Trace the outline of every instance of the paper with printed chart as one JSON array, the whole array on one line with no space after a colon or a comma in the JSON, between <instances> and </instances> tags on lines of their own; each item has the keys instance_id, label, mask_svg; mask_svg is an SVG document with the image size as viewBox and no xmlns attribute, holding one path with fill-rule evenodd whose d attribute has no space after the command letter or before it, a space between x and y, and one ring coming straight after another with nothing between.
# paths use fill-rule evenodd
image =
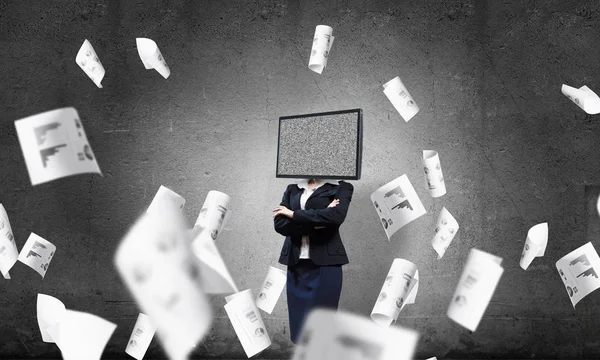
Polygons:
<instances>
[{"instance_id":1,"label":"paper with printed chart","mask_svg":"<svg viewBox=\"0 0 600 360\"><path fill-rule=\"evenodd\" d=\"M495 291L497 285L504 270L501 266L502 258L496 256L476 249L472 248L469 254L460 279L458 283L447 312L447 316L460 325L472 331L476 331L479 323Z\"/></svg>"},{"instance_id":2,"label":"paper with printed chart","mask_svg":"<svg viewBox=\"0 0 600 360\"><path fill-rule=\"evenodd\" d=\"M128 342L125 352L136 359L142 360L152 340L156 330L149 317L143 313L139 313L138 317Z\"/></svg>"},{"instance_id":3,"label":"paper with printed chart","mask_svg":"<svg viewBox=\"0 0 600 360\"><path fill-rule=\"evenodd\" d=\"M18 250L14 238L7 213L3 205L0 203L0 271L5 279L10 279L9 271L15 264L18 258Z\"/></svg>"},{"instance_id":4,"label":"paper with printed chart","mask_svg":"<svg viewBox=\"0 0 600 360\"><path fill-rule=\"evenodd\" d=\"M199 279L200 286L205 293L210 294L216 294L235 293L239 291L217 247L215 242L212 238L208 229L204 230L197 229L192 231L195 236L192 243L192 251L197 261L200 270Z\"/></svg>"},{"instance_id":5,"label":"paper with printed chart","mask_svg":"<svg viewBox=\"0 0 600 360\"><path fill-rule=\"evenodd\" d=\"M371 199L374 205L388 239L389 240L394 233L402 227L426 213L426 211L414 189L406 175L403 175L383 186L371 194Z\"/></svg>"},{"instance_id":6,"label":"paper with printed chart","mask_svg":"<svg viewBox=\"0 0 600 360\"><path fill-rule=\"evenodd\" d=\"M408 260L396 258L393 262L371 313L371 317L378 325L386 327L391 325L397 319L400 312L405 305L414 303L418 289L418 273L417 266Z\"/></svg>"},{"instance_id":7,"label":"paper with printed chart","mask_svg":"<svg viewBox=\"0 0 600 360\"><path fill-rule=\"evenodd\" d=\"M432 246L438 255L438 260L442 258L452 241L459 229L459 225L456 220L444 206L439 215L437 220L437 224L435 230L435 234L432 241Z\"/></svg>"},{"instance_id":8,"label":"paper with printed chart","mask_svg":"<svg viewBox=\"0 0 600 360\"><path fill-rule=\"evenodd\" d=\"M548 223L540 223L531 228L528 232L527 237L521 257L520 261L520 265L524 270L528 270L527 269L535 257L540 257L544 256L547 245L548 239Z\"/></svg>"},{"instance_id":9,"label":"paper with printed chart","mask_svg":"<svg viewBox=\"0 0 600 360\"><path fill-rule=\"evenodd\" d=\"M141 311L149 316L156 327L159 340L170 359L185 359L210 328L212 320L212 311L207 299L200 286L200 270L191 250L191 240L181 210L170 202L166 202L163 207L154 211L144 213L128 232L116 251L115 262L117 269L136 301Z\"/></svg>"},{"instance_id":10,"label":"paper with printed chart","mask_svg":"<svg viewBox=\"0 0 600 360\"><path fill-rule=\"evenodd\" d=\"M315 30L309 63L309 69L319 74L321 74L327 64L328 56L334 40L332 33L333 29L326 25L318 25Z\"/></svg>"},{"instance_id":11,"label":"paper with printed chart","mask_svg":"<svg viewBox=\"0 0 600 360\"><path fill-rule=\"evenodd\" d=\"M166 79L170 76L170 70L156 43L153 40L145 38L136 38L136 44L139 56L143 64L146 69L154 69L161 75Z\"/></svg>"},{"instance_id":12,"label":"paper with printed chart","mask_svg":"<svg viewBox=\"0 0 600 360\"><path fill-rule=\"evenodd\" d=\"M54 254L56 250L56 246L34 233L31 233L27 241L23 247L18 257L18 261L19 261L33 269L37 272L44 278Z\"/></svg>"},{"instance_id":13,"label":"paper with printed chart","mask_svg":"<svg viewBox=\"0 0 600 360\"><path fill-rule=\"evenodd\" d=\"M100 170L88 141L77 111L73 107L68 107L45 112L15 121L15 125L18 137L32 185L36 185L67 176L84 173L96 173L101 174Z\"/></svg>"},{"instance_id":14,"label":"paper with printed chart","mask_svg":"<svg viewBox=\"0 0 600 360\"><path fill-rule=\"evenodd\" d=\"M42 336L44 342L56 343L61 351L62 356L64 360L100 359L106 345L116 328L115 324L95 315L79 311L67 310L62 302L54 297L42 294L38 294L37 303L37 311L38 323Z\"/></svg>"},{"instance_id":15,"label":"paper with printed chart","mask_svg":"<svg viewBox=\"0 0 600 360\"><path fill-rule=\"evenodd\" d=\"M286 284L287 278L287 271L280 269L269 265L269 269L260 291L255 301L258 308L270 314L271 314Z\"/></svg>"},{"instance_id":16,"label":"paper with printed chart","mask_svg":"<svg viewBox=\"0 0 600 360\"><path fill-rule=\"evenodd\" d=\"M383 92L391 103L405 121L406 123L410 120L419 112L419 108L399 77L397 76L383 85Z\"/></svg>"},{"instance_id":17,"label":"paper with printed chart","mask_svg":"<svg viewBox=\"0 0 600 360\"><path fill-rule=\"evenodd\" d=\"M216 240L218 236L221 232L228 218L231 211L230 204L231 199L228 195L218 191L211 190L207 195L193 229L208 230L213 240Z\"/></svg>"},{"instance_id":18,"label":"paper with printed chart","mask_svg":"<svg viewBox=\"0 0 600 360\"><path fill-rule=\"evenodd\" d=\"M92 81L96 84L98 88L102 88L101 82L105 74L105 70L91 43L86 39L79 50L76 56L76 62L80 67Z\"/></svg>"},{"instance_id":19,"label":"paper with printed chart","mask_svg":"<svg viewBox=\"0 0 600 360\"><path fill-rule=\"evenodd\" d=\"M181 210L184 206L186 202L184 198L170 189L162 185L161 185L148 208L147 211L148 212L154 211L163 207L165 202L170 202L174 205Z\"/></svg>"},{"instance_id":20,"label":"paper with printed chart","mask_svg":"<svg viewBox=\"0 0 600 360\"><path fill-rule=\"evenodd\" d=\"M271 342L262 318L258 309L254 302L254 298L250 289L248 289L226 297L227 304L224 307L227 314L231 322L235 332L248 358L252 357L270 346Z\"/></svg>"},{"instance_id":21,"label":"paper with printed chart","mask_svg":"<svg viewBox=\"0 0 600 360\"><path fill-rule=\"evenodd\" d=\"M586 86L583 86L578 89L571 87L567 85L563 84L561 89L562 93L566 96L581 108L588 114L596 114L600 113L600 97L590 89Z\"/></svg>"},{"instance_id":22,"label":"paper with printed chart","mask_svg":"<svg viewBox=\"0 0 600 360\"><path fill-rule=\"evenodd\" d=\"M405 360L412 359L419 339L419 334L414 330L398 326L386 327L381 327L374 323L368 318L344 311L325 309L315 309L309 313L301 333L299 343L295 350L292 360L361 360L365 359L374 360Z\"/></svg>"},{"instance_id":23,"label":"paper with printed chart","mask_svg":"<svg viewBox=\"0 0 600 360\"><path fill-rule=\"evenodd\" d=\"M566 255L556 262L557 269L562 279L574 308L577 303L589 294L600 287L600 281L598 273L600 273L600 259L592 243L589 242Z\"/></svg>"},{"instance_id":24,"label":"paper with printed chart","mask_svg":"<svg viewBox=\"0 0 600 360\"><path fill-rule=\"evenodd\" d=\"M446 192L445 182L443 176L438 153L432 150L423 150L423 156L422 161L424 169L426 183L429 192L432 197L438 197L443 196Z\"/></svg>"}]
</instances>

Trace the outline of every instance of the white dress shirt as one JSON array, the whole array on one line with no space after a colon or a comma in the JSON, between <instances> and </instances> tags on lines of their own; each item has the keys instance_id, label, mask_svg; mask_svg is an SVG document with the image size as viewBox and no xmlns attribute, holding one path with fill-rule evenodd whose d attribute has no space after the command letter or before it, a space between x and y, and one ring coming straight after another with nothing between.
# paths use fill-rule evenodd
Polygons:
<instances>
[{"instance_id":1,"label":"white dress shirt","mask_svg":"<svg viewBox=\"0 0 600 360\"><path fill-rule=\"evenodd\" d=\"M326 183L335 184L339 184L339 181L329 181L321 179L315 179L315 187L309 190L308 187L308 179L304 179L297 184L298 187L304 190L300 198L300 202L301 210L305 210L305 205L308 199L314 192L317 189ZM301 249L299 259L310 259L309 251L310 247L309 236L302 236L302 242Z\"/></svg>"}]
</instances>

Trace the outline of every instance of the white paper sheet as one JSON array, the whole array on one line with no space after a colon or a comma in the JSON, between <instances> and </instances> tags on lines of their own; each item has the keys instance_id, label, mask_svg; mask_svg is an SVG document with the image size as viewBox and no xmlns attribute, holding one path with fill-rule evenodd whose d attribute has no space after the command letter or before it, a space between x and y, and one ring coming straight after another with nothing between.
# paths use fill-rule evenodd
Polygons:
<instances>
[{"instance_id":1,"label":"white paper sheet","mask_svg":"<svg viewBox=\"0 0 600 360\"><path fill-rule=\"evenodd\" d=\"M156 329L147 315L143 313L139 313L137 320L133 329L125 351L128 354L138 360L142 360L154 336Z\"/></svg>"},{"instance_id":2,"label":"white paper sheet","mask_svg":"<svg viewBox=\"0 0 600 360\"><path fill-rule=\"evenodd\" d=\"M476 331L479 323L495 291L497 285L504 270L501 266L502 258L496 256L473 248L470 252L468 257L460 279L458 283L447 312L447 316L457 323L471 331Z\"/></svg>"},{"instance_id":3,"label":"white paper sheet","mask_svg":"<svg viewBox=\"0 0 600 360\"><path fill-rule=\"evenodd\" d=\"M371 313L371 318L378 324L385 327L390 326L392 322L396 320L400 312L406 303L414 303L418 287L416 286L418 282L418 273L417 266L408 260L397 258L393 262Z\"/></svg>"},{"instance_id":4,"label":"white paper sheet","mask_svg":"<svg viewBox=\"0 0 600 360\"><path fill-rule=\"evenodd\" d=\"M83 359L90 360L100 360L105 347L116 328L115 324L95 315L83 312L70 310L66 310L60 322L47 329L47 331L60 349L64 360L79 360Z\"/></svg>"},{"instance_id":5,"label":"white paper sheet","mask_svg":"<svg viewBox=\"0 0 600 360\"><path fill-rule=\"evenodd\" d=\"M36 185L63 177L83 173L101 173L88 141L77 111L73 107L68 107L45 112L15 121L15 126L32 185Z\"/></svg>"},{"instance_id":6,"label":"white paper sheet","mask_svg":"<svg viewBox=\"0 0 600 360\"><path fill-rule=\"evenodd\" d=\"M309 63L309 69L319 74L321 74L327 64L328 56L334 40L332 33L333 29L326 25L318 25L315 30Z\"/></svg>"},{"instance_id":7,"label":"white paper sheet","mask_svg":"<svg viewBox=\"0 0 600 360\"><path fill-rule=\"evenodd\" d=\"M3 205L0 203L0 271L5 279L10 279L9 271L15 264L18 258L18 250L14 238L7 213Z\"/></svg>"},{"instance_id":8,"label":"white paper sheet","mask_svg":"<svg viewBox=\"0 0 600 360\"><path fill-rule=\"evenodd\" d=\"M54 254L56 250L56 246L34 233L31 233L27 241L23 247L18 257L18 261L19 261L33 269L37 272L44 278Z\"/></svg>"},{"instance_id":9,"label":"white paper sheet","mask_svg":"<svg viewBox=\"0 0 600 360\"><path fill-rule=\"evenodd\" d=\"M541 223L536 225L529 230L520 261L520 265L525 271L531 263L535 257L540 257L544 256L547 245L548 239L548 223Z\"/></svg>"},{"instance_id":10,"label":"white paper sheet","mask_svg":"<svg viewBox=\"0 0 600 360\"><path fill-rule=\"evenodd\" d=\"M228 195L218 191L211 190L207 195L195 224L194 229L198 229L199 228L204 230L208 229L213 239L216 240L228 219L231 211L230 204L231 199Z\"/></svg>"},{"instance_id":11,"label":"white paper sheet","mask_svg":"<svg viewBox=\"0 0 600 360\"><path fill-rule=\"evenodd\" d=\"M77 53L75 61L91 80L96 84L98 88L102 88L101 82L105 74L105 70L91 43L86 39Z\"/></svg>"},{"instance_id":12,"label":"white paper sheet","mask_svg":"<svg viewBox=\"0 0 600 360\"><path fill-rule=\"evenodd\" d=\"M459 225L456 220L444 206L438 216L437 225L435 229L435 234L432 241L432 245L434 249L438 255L438 260L442 258L453 239L459 229Z\"/></svg>"},{"instance_id":13,"label":"white paper sheet","mask_svg":"<svg viewBox=\"0 0 600 360\"><path fill-rule=\"evenodd\" d=\"M597 202L597 215L599 215L600 217L600 197L599 195Z\"/></svg>"},{"instance_id":14,"label":"white paper sheet","mask_svg":"<svg viewBox=\"0 0 600 360\"><path fill-rule=\"evenodd\" d=\"M166 79L170 76L170 70L156 43L153 40L145 38L136 38L136 44L139 56L144 65L146 69L154 69L158 72Z\"/></svg>"},{"instance_id":15,"label":"white paper sheet","mask_svg":"<svg viewBox=\"0 0 600 360\"><path fill-rule=\"evenodd\" d=\"M269 269L260 291L256 299L256 304L258 308L270 314L271 314L286 284L287 278L287 271L280 269L269 265Z\"/></svg>"},{"instance_id":16,"label":"white paper sheet","mask_svg":"<svg viewBox=\"0 0 600 360\"><path fill-rule=\"evenodd\" d=\"M406 88L398 76L382 85L384 89L383 91L387 98L405 121L406 123L410 120L419 112L419 108Z\"/></svg>"},{"instance_id":17,"label":"white paper sheet","mask_svg":"<svg viewBox=\"0 0 600 360\"><path fill-rule=\"evenodd\" d=\"M569 295L571 301L574 308L577 303L589 294L600 287L600 281L598 273L600 273L600 259L592 243L589 242L566 255L556 262L556 266L559 273Z\"/></svg>"},{"instance_id":18,"label":"white paper sheet","mask_svg":"<svg viewBox=\"0 0 600 360\"><path fill-rule=\"evenodd\" d=\"M561 89L562 93L566 96L581 108L588 114L596 114L600 113L600 97L590 89L586 86L583 86L578 89L571 87L567 85L563 84Z\"/></svg>"},{"instance_id":19,"label":"white paper sheet","mask_svg":"<svg viewBox=\"0 0 600 360\"><path fill-rule=\"evenodd\" d=\"M37 315L38 325L44 342L51 343L55 342L47 331L47 329L53 326L61 321L66 313L66 309L63 303L58 299L48 295L42 294L38 294L37 299Z\"/></svg>"},{"instance_id":20,"label":"white paper sheet","mask_svg":"<svg viewBox=\"0 0 600 360\"><path fill-rule=\"evenodd\" d=\"M161 185L154 197L152 201L147 210L147 212L155 211L157 209L162 207L165 202L170 202L174 205L181 210L184 206L186 202L184 198L170 189L162 185Z\"/></svg>"},{"instance_id":21,"label":"white paper sheet","mask_svg":"<svg viewBox=\"0 0 600 360\"><path fill-rule=\"evenodd\" d=\"M65 309L64 304L59 300L51 296L43 294L38 294L37 301L37 317L40 330L44 342L56 343L61 351L64 360L97 359L99 360L108 341L116 328L116 325L100 317L87 313Z\"/></svg>"},{"instance_id":22,"label":"white paper sheet","mask_svg":"<svg viewBox=\"0 0 600 360\"><path fill-rule=\"evenodd\" d=\"M441 167L438 152L431 150L424 150L423 153L422 163L424 168L425 180L427 184L427 188L429 192L432 197L439 197L444 195L446 191L445 183Z\"/></svg>"},{"instance_id":23,"label":"white paper sheet","mask_svg":"<svg viewBox=\"0 0 600 360\"><path fill-rule=\"evenodd\" d=\"M300 344L296 347L292 360L361 360L365 359L376 360L405 360L412 359L420 335L416 331L398 326L386 327L381 327L365 317L339 310L321 309L315 309L309 313L300 336Z\"/></svg>"},{"instance_id":24,"label":"white paper sheet","mask_svg":"<svg viewBox=\"0 0 600 360\"><path fill-rule=\"evenodd\" d=\"M437 358L436 357L432 357L427 359L425 360L437 360Z\"/></svg>"},{"instance_id":25,"label":"white paper sheet","mask_svg":"<svg viewBox=\"0 0 600 360\"><path fill-rule=\"evenodd\" d=\"M156 211L144 213L129 231L119 246L115 256L115 264L120 274L142 311L150 317L157 330L158 337L170 359L186 359L196 343L204 336L209 329L212 321L212 311L206 297L199 286L200 270L191 250L191 240L180 210L170 202L166 202L163 207Z\"/></svg>"},{"instance_id":26,"label":"white paper sheet","mask_svg":"<svg viewBox=\"0 0 600 360\"><path fill-rule=\"evenodd\" d=\"M371 199L379 216L388 239L389 240L394 233L402 227L426 213L425 209L406 175L403 175L383 186L371 194Z\"/></svg>"},{"instance_id":27,"label":"white paper sheet","mask_svg":"<svg viewBox=\"0 0 600 360\"><path fill-rule=\"evenodd\" d=\"M216 294L235 293L239 291L225 264L215 243L210 234L208 229L204 230L197 229L192 232L197 235L194 238L192 244L192 250L197 260L200 269L199 282L203 291L208 294Z\"/></svg>"},{"instance_id":28,"label":"white paper sheet","mask_svg":"<svg viewBox=\"0 0 600 360\"><path fill-rule=\"evenodd\" d=\"M248 289L226 297L227 304L224 307L236 334L241 343L248 358L252 357L270 346L271 342L260 313L255 303L251 290Z\"/></svg>"}]
</instances>

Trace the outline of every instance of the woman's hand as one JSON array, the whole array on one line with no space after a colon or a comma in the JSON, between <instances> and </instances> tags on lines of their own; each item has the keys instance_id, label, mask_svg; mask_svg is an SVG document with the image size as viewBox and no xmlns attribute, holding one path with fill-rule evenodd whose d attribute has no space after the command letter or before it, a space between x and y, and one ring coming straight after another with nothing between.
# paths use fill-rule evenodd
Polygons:
<instances>
[{"instance_id":1,"label":"woman's hand","mask_svg":"<svg viewBox=\"0 0 600 360\"><path fill-rule=\"evenodd\" d=\"M334 207L339 204L339 199L334 199L328 206L328 208Z\"/></svg>"},{"instance_id":2,"label":"woman's hand","mask_svg":"<svg viewBox=\"0 0 600 360\"><path fill-rule=\"evenodd\" d=\"M284 206L279 206L273 210L273 218L280 215L285 216L291 219L293 218L293 211L292 211Z\"/></svg>"}]
</instances>

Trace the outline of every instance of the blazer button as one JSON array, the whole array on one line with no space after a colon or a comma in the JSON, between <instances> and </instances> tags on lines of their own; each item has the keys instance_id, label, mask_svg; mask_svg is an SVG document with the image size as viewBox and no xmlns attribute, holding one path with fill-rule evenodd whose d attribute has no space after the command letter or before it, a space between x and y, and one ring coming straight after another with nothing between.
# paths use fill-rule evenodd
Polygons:
<instances>
[{"instance_id":1,"label":"blazer button","mask_svg":"<svg viewBox=\"0 0 600 360\"><path fill-rule=\"evenodd\" d=\"M337 249L337 253L341 253L341 251L338 247Z\"/></svg>"}]
</instances>

